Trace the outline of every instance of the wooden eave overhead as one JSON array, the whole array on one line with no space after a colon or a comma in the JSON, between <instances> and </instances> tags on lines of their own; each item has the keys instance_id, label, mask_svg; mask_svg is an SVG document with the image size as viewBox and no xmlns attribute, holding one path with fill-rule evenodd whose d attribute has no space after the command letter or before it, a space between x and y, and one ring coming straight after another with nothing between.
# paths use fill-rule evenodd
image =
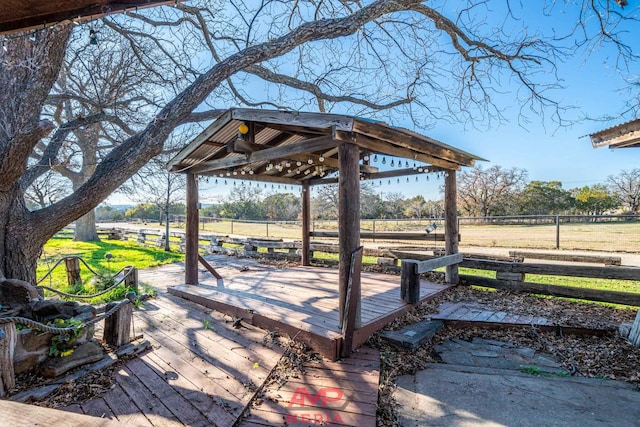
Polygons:
<instances>
[{"instance_id":1,"label":"wooden eave overhead","mask_svg":"<svg viewBox=\"0 0 640 427\"><path fill-rule=\"evenodd\" d=\"M313 185L331 181L338 171L338 144L349 143L359 146L361 154L360 174L363 179L373 179L444 170L458 170L463 166L473 166L475 161L483 159L430 138L405 129L395 128L383 123L351 116L319 113L245 109L229 109L176 155L167 166L171 172L187 173L290 184L300 184L306 181ZM403 159L403 167L381 173L372 162L374 155L399 157ZM249 128L249 132L242 137L237 130L243 123ZM414 162L422 166L423 172L413 169Z\"/></svg>"},{"instance_id":2,"label":"wooden eave overhead","mask_svg":"<svg viewBox=\"0 0 640 427\"><path fill-rule=\"evenodd\" d=\"M614 126L589 135L594 148L604 147L615 148L619 148L640 147L640 119L636 119L631 121Z\"/></svg>"},{"instance_id":3,"label":"wooden eave overhead","mask_svg":"<svg viewBox=\"0 0 640 427\"><path fill-rule=\"evenodd\" d=\"M115 1L109 0L1 0L0 5L0 34L5 34L50 26L62 22L71 20L76 21L95 19L107 14L122 12L126 9L142 8L167 4L175 4L175 0L119 0Z\"/></svg>"}]
</instances>

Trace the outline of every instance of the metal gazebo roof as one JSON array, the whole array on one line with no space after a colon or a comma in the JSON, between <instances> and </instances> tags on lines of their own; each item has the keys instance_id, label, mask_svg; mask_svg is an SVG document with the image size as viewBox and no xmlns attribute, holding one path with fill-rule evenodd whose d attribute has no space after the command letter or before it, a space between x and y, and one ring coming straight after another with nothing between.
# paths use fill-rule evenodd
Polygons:
<instances>
[{"instance_id":1,"label":"metal gazebo roof","mask_svg":"<svg viewBox=\"0 0 640 427\"><path fill-rule=\"evenodd\" d=\"M168 164L168 169L173 172L225 177L290 184L300 184L307 181L311 185L335 182L335 175L339 169L337 156L339 144L350 143L359 146L361 155L360 174L362 179L386 178L445 170L458 170L463 166L472 166L476 160L484 160L479 157L409 130L393 127L383 123L353 116L319 113L248 109L229 109L175 156ZM377 156L389 156L403 158L397 169L382 172L370 163Z\"/></svg>"},{"instance_id":2,"label":"metal gazebo roof","mask_svg":"<svg viewBox=\"0 0 640 427\"><path fill-rule=\"evenodd\" d=\"M604 147L615 148L619 148L640 147L640 118L638 118L597 132L589 135L594 148Z\"/></svg>"}]
</instances>

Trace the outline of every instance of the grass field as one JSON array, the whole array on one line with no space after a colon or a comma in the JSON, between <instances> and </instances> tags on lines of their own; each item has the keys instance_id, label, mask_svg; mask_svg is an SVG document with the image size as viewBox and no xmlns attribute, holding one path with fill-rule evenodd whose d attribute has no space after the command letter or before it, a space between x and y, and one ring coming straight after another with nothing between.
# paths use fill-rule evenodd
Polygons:
<instances>
[{"instance_id":1,"label":"grass field","mask_svg":"<svg viewBox=\"0 0 640 427\"><path fill-rule=\"evenodd\" d=\"M39 280L63 257L72 255L81 257L95 270L105 276L109 276L127 265L132 265L139 269L170 263L185 259L183 254L172 252L166 252L160 249L144 247L132 241L123 241L111 240L92 242L76 242L68 238L52 238L45 246L43 253L39 261L36 276ZM64 263L62 263L40 284L52 287L67 292L81 294L92 294L100 290L101 283L91 284L93 274L81 264L82 285L72 286L68 285ZM104 301L119 299L126 293L125 288L121 286L99 298L89 301L93 303ZM109 262L105 256L108 252L113 256Z\"/></svg>"},{"instance_id":2,"label":"grass field","mask_svg":"<svg viewBox=\"0 0 640 427\"><path fill-rule=\"evenodd\" d=\"M561 223L560 228L560 249L569 250L640 253L640 222L636 221L623 222L575 223ZM461 245L475 247L487 247L533 249L556 249L556 226L552 224L524 225L486 225L462 223L460 227ZM200 228L202 233L232 234L256 237L273 237L293 239L301 239L301 223L268 223L221 220L214 222L204 222ZM360 227L364 231L422 231L434 221L433 220L412 220L363 220ZM314 221L312 230L320 230L337 231L337 221ZM438 232L444 229L440 221ZM179 228L184 228L183 222Z\"/></svg>"}]
</instances>

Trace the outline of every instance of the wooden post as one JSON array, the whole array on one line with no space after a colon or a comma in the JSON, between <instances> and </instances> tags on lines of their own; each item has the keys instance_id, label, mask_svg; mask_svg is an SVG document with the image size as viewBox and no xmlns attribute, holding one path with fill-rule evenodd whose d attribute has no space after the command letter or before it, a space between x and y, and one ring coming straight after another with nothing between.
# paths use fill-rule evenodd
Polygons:
<instances>
[{"instance_id":1,"label":"wooden post","mask_svg":"<svg viewBox=\"0 0 640 427\"><path fill-rule=\"evenodd\" d=\"M302 266L309 266L311 261L310 242L310 186L308 181L304 181L302 187L302 245L301 250Z\"/></svg>"},{"instance_id":2,"label":"wooden post","mask_svg":"<svg viewBox=\"0 0 640 427\"><path fill-rule=\"evenodd\" d=\"M360 300L361 288L360 274L355 275L355 272L361 272L362 264L363 247L361 246L351 253L350 270L350 277L345 306L345 316L342 321L343 343L341 353L342 357L349 357L353 349L353 337L355 329L361 327L361 304Z\"/></svg>"},{"instance_id":3,"label":"wooden post","mask_svg":"<svg viewBox=\"0 0 640 427\"><path fill-rule=\"evenodd\" d=\"M14 359L14 355L17 337L16 334L15 323L8 323L0 324L0 397L4 397L8 391L15 387Z\"/></svg>"},{"instance_id":4,"label":"wooden post","mask_svg":"<svg viewBox=\"0 0 640 427\"><path fill-rule=\"evenodd\" d=\"M134 266L128 266L124 268L123 272L125 275L124 286L131 288L138 294L138 269Z\"/></svg>"},{"instance_id":5,"label":"wooden post","mask_svg":"<svg viewBox=\"0 0 640 427\"><path fill-rule=\"evenodd\" d=\"M103 338L106 343L115 347L119 347L130 342L131 340L131 329L132 311L133 309L132 304L127 304L122 307L115 313L111 316L105 319ZM105 311L109 311L117 303L110 303L105 307Z\"/></svg>"},{"instance_id":6,"label":"wooden post","mask_svg":"<svg viewBox=\"0 0 640 427\"><path fill-rule=\"evenodd\" d=\"M445 246L446 254L449 255L458 253L458 247L459 235L457 213L457 195L456 170L448 170L445 174ZM457 263L446 267L445 274L445 282L453 284L458 284L459 280L458 269Z\"/></svg>"},{"instance_id":7,"label":"wooden post","mask_svg":"<svg viewBox=\"0 0 640 427\"><path fill-rule=\"evenodd\" d=\"M73 287L75 285L82 282L80 274L80 269L79 258L75 257L71 257L69 258L65 258L65 264L68 282L69 286Z\"/></svg>"},{"instance_id":8,"label":"wooden post","mask_svg":"<svg viewBox=\"0 0 640 427\"><path fill-rule=\"evenodd\" d=\"M360 246L360 187L359 164L359 146L343 142L338 145L339 169L339 225L338 229L339 251L339 301L340 327L342 327L345 311L346 297L350 274L351 253ZM352 280L360 280L360 271L355 271ZM360 295L356 295L357 299L360 302Z\"/></svg>"},{"instance_id":9,"label":"wooden post","mask_svg":"<svg viewBox=\"0 0 640 427\"><path fill-rule=\"evenodd\" d=\"M188 285L198 285L198 248L199 232L198 227L199 223L198 200L198 180L197 175L188 173L186 181L187 186L186 199L186 218L185 233L186 237L185 252L185 283Z\"/></svg>"},{"instance_id":10,"label":"wooden post","mask_svg":"<svg viewBox=\"0 0 640 427\"><path fill-rule=\"evenodd\" d=\"M401 267L401 297L402 301L408 304L417 304L420 296L420 279L418 269L418 262L411 260L402 260Z\"/></svg>"}]
</instances>

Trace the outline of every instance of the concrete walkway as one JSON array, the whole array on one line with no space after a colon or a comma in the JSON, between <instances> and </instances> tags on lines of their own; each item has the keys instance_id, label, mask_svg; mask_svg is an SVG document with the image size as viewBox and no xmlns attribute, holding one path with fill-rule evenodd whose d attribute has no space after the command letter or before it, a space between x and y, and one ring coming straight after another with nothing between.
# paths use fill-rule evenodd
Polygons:
<instances>
[{"instance_id":1,"label":"concrete walkway","mask_svg":"<svg viewBox=\"0 0 640 427\"><path fill-rule=\"evenodd\" d=\"M430 364L427 368L412 375L398 377L395 397L399 405L398 412L401 425L405 427L424 426L537 426L574 426L578 427L605 426L640 426L640 392L630 384L614 381L556 376L540 376L528 374L515 370L445 364Z\"/></svg>"}]
</instances>

